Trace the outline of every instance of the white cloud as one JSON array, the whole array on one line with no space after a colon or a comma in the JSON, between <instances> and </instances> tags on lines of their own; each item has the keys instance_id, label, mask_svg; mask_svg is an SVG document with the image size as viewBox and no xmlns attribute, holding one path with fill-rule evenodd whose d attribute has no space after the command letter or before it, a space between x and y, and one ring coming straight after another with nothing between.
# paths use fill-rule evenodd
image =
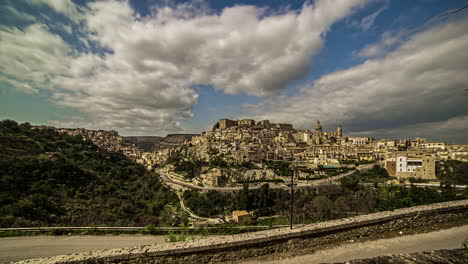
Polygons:
<instances>
[{"instance_id":1,"label":"white cloud","mask_svg":"<svg viewBox=\"0 0 468 264\"><path fill-rule=\"evenodd\" d=\"M390 49L403 40L403 38L408 32L404 30L396 33L390 32L384 32L380 38L379 42L371 44L366 45L363 49L359 51L354 53L354 55L364 58L368 58L379 57L385 55Z\"/></svg>"},{"instance_id":2,"label":"white cloud","mask_svg":"<svg viewBox=\"0 0 468 264\"><path fill-rule=\"evenodd\" d=\"M312 86L303 87L297 96L266 101L261 105L250 109L256 111L258 118L266 118L286 122L291 122L300 127L311 128L316 119L322 119L323 123L333 126L339 123L343 123L347 132L354 132L403 127L430 122L440 122L468 114L468 94L465 90L468 80L466 72L468 68L468 33L466 29L468 25L468 19L448 21L415 35L394 51L381 58L369 60L360 65L326 75L315 81Z\"/></svg>"},{"instance_id":3,"label":"white cloud","mask_svg":"<svg viewBox=\"0 0 468 264\"><path fill-rule=\"evenodd\" d=\"M58 36L49 33L45 25L34 24L26 27L23 31L13 27L0 27L0 51L0 71L3 76L3 81L8 83L15 87L21 91L33 91L37 92L37 89L51 89L49 81L54 76L67 71L67 65L71 59L67 55L72 51L67 44Z\"/></svg>"},{"instance_id":4,"label":"white cloud","mask_svg":"<svg viewBox=\"0 0 468 264\"><path fill-rule=\"evenodd\" d=\"M12 79L19 78L24 83L31 83L32 88L46 88L53 89L52 101L59 105L75 109L84 114L84 119L70 119L77 124L116 129L125 133L149 134L173 132L182 129L177 120L191 118L192 106L197 103L198 95L191 87L195 84L208 84L228 94L246 93L251 95L264 96L280 93L285 85L301 77L307 72L311 57L319 52L323 44L323 37L333 23L348 15L365 0L321 0L306 4L299 10L284 10L277 12L252 6L235 6L216 13L200 3L188 3L177 6L157 6L151 15L142 17L124 1L100 1L90 3L86 9L78 9L71 1L31 0L33 4L47 4L57 11L77 20L81 18L86 27L81 33L86 33L87 39L79 37L88 47L91 41L110 51L100 56L90 53L79 54L64 43L61 38L49 32L44 26L36 25L29 27L24 31L10 29L1 33L11 37L4 44L9 52L4 59L18 65L10 69L2 68L2 72ZM43 40L35 43L36 39Z\"/></svg>"},{"instance_id":5,"label":"white cloud","mask_svg":"<svg viewBox=\"0 0 468 264\"><path fill-rule=\"evenodd\" d=\"M137 70L155 72L168 79L176 79L189 84L197 83L214 85L216 89L232 94L245 93L258 96L266 96L279 93L286 84L299 78L308 70L310 57L318 53L323 43L322 37L333 23L347 15L362 1L318 1L313 5L304 5L300 12L290 11L280 14L266 15L265 10L250 6L236 6L224 9L220 14L207 14L205 9L199 13L191 8L177 9L166 7L156 9L154 16L135 20L134 11L122 2L97 2L90 5L92 12L87 18L89 29L97 33L96 39L100 44L113 50L120 61L126 61Z\"/></svg>"},{"instance_id":6,"label":"white cloud","mask_svg":"<svg viewBox=\"0 0 468 264\"><path fill-rule=\"evenodd\" d=\"M371 14L361 19L360 23L359 24L359 28L364 31L367 31L373 27L375 23L375 19L384 11L389 7L389 2L387 1L385 1L384 5L377 10Z\"/></svg>"}]
</instances>

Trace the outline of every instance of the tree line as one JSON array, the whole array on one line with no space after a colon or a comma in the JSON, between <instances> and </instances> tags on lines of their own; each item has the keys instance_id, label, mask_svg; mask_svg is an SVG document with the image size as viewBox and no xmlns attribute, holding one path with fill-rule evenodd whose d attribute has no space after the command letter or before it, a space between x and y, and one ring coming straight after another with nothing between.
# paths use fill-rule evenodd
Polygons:
<instances>
[{"instance_id":1,"label":"tree line","mask_svg":"<svg viewBox=\"0 0 468 264\"><path fill-rule=\"evenodd\" d=\"M342 178L340 184L295 190L294 209L295 223L309 223L335 219L350 216L413 206L468 198L468 191L458 191L448 185L443 185L441 189L428 188L412 186L409 188L397 185L386 185L380 184L390 179L385 169L376 166L366 172L358 173ZM247 184L241 191L234 194L213 191L203 192L193 190L184 192L185 204L197 214L207 217L212 217L230 213L234 210L241 210L254 211L256 217L278 215L288 219L289 214L291 193L287 190L269 188L268 184L264 184L258 189L249 189ZM370 185L363 185L359 183L374 183Z\"/></svg>"}]
</instances>

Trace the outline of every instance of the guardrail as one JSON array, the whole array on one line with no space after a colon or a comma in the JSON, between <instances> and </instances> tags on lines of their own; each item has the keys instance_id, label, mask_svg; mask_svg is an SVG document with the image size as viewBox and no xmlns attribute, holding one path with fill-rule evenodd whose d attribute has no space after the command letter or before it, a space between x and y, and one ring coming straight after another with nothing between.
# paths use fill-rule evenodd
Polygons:
<instances>
[{"instance_id":1,"label":"guardrail","mask_svg":"<svg viewBox=\"0 0 468 264\"><path fill-rule=\"evenodd\" d=\"M22 228L0 228L0 231L30 231L34 232L39 231L70 230L84 230L82 231L90 230L113 231L142 231L147 230L147 227L26 227ZM167 231L179 231L183 230L192 231L198 231L201 227L204 229L251 229L257 229L262 230L267 229L287 227L289 225L275 225L271 226L211 226L189 227L154 227L154 230ZM302 226L301 224L296 226Z\"/></svg>"}]
</instances>

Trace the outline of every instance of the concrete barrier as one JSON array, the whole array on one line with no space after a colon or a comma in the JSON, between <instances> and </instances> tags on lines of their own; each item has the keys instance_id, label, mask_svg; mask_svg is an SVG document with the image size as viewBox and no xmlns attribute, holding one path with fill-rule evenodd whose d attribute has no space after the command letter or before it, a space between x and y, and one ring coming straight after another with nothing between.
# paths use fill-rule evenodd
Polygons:
<instances>
[{"instance_id":1,"label":"concrete barrier","mask_svg":"<svg viewBox=\"0 0 468 264\"><path fill-rule=\"evenodd\" d=\"M454 222L461 224L468 224L468 200L455 201L414 207L376 213L303 226L292 230L287 228L212 238L202 240L167 244L160 244L127 248L88 252L21 261L16 263L157 263L194 263L233 262L243 259L276 253L308 248L312 249L320 246L339 243L365 237L372 237L388 233L433 226L439 224Z\"/></svg>"}]
</instances>

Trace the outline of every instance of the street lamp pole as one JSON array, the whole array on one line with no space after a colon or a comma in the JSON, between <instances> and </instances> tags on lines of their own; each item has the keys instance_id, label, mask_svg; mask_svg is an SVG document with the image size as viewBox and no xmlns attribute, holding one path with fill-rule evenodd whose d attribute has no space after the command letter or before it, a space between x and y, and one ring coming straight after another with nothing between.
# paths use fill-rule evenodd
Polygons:
<instances>
[{"instance_id":1,"label":"street lamp pole","mask_svg":"<svg viewBox=\"0 0 468 264\"><path fill-rule=\"evenodd\" d=\"M293 173L291 175L291 193L290 210L290 229L294 228L293 227L293 214L294 196L294 177L295 171L293 167Z\"/></svg>"}]
</instances>

